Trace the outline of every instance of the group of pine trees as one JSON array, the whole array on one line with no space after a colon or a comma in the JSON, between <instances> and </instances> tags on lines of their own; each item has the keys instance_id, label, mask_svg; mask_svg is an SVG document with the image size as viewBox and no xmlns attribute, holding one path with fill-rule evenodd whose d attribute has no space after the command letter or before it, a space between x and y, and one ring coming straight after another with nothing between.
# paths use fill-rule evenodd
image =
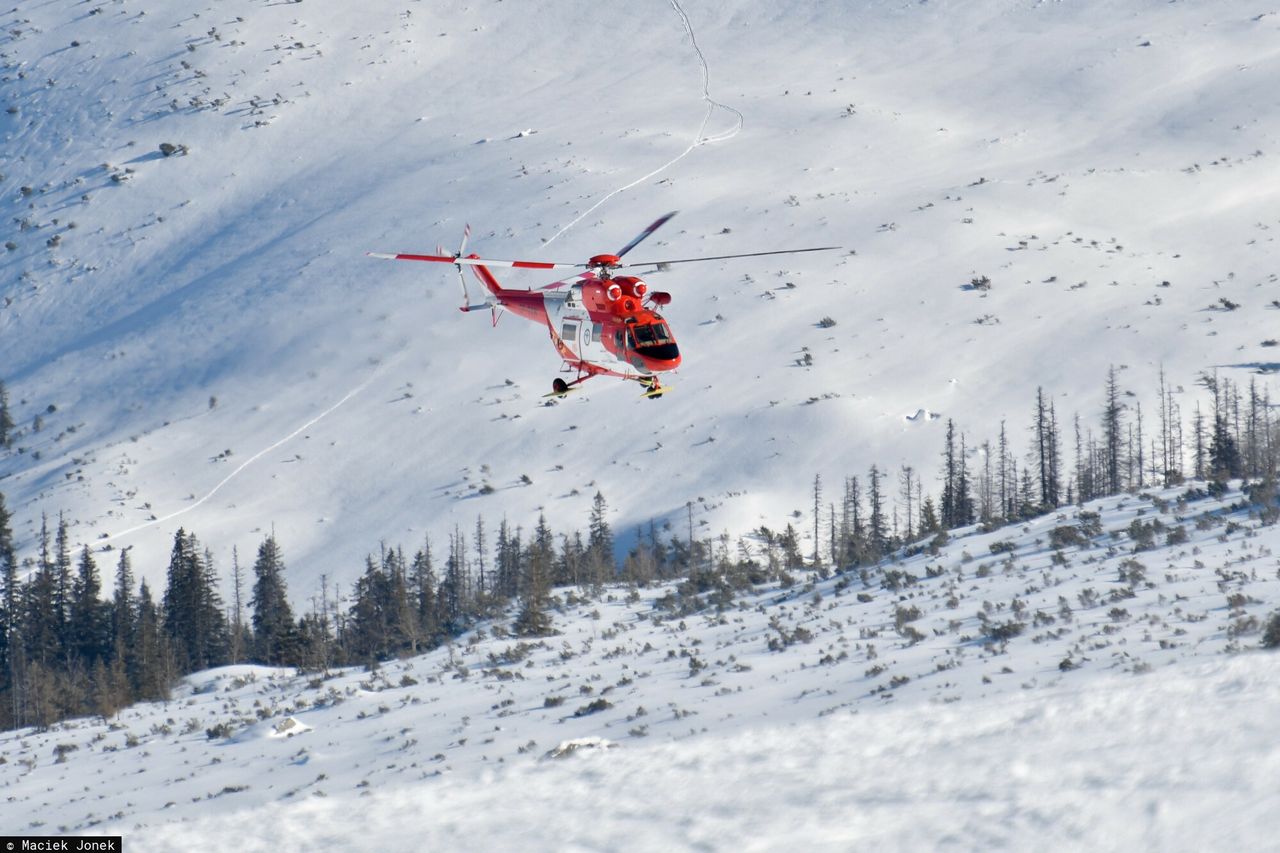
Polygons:
<instances>
[{"instance_id":1,"label":"group of pine trees","mask_svg":"<svg viewBox=\"0 0 1280 853\"><path fill-rule=\"evenodd\" d=\"M1253 377L1246 388L1214 373L1201 374L1196 383L1207 391L1207 412L1197 400L1187 420L1161 371L1157 388L1160 402L1153 425L1134 392L1121 389L1115 368L1108 371L1097 428L1083 426L1079 413L1072 418L1070 433L1065 433L1053 401L1043 388L1037 388L1029 428L1029 449L1022 457L1014 451L1005 421L1000 423L997 442L970 443L954 422L947 420L939 479L938 501L925 493L920 478L912 466L901 466L897 495L890 495L889 475L873 464L866 479L845 478L842 502L822 504L821 476L814 483L813 562L829 559L832 565L855 565L875 560L917 539L976 523L994 527L1031 518L1063 506L1152 487L1168 487L1192 478L1219 483L1242 478L1273 483L1280 468L1280 417L1267 389Z\"/></svg>"},{"instance_id":2,"label":"group of pine trees","mask_svg":"<svg viewBox=\"0 0 1280 853\"><path fill-rule=\"evenodd\" d=\"M449 641L483 619L513 618L494 625L524 637L551 634L552 589L565 586L593 596L617 580L636 586L680 579L672 599L683 608L728 601L741 588L775 579L787 584L796 568L845 569L872 564L899 548L974 523L996 526L1026 519L1068 504L1152 486L1174 485L1189 476L1219 482L1240 476L1263 482L1265 499L1274 502L1280 459L1280 424L1266 391L1205 374L1200 381L1212 400L1206 413L1197 404L1188 424L1162 374L1156 430L1148 426L1135 396L1120 389L1114 369L1108 375L1096 432L1074 417L1068 442L1051 397L1036 389L1028 453L1018 456L1002 421L997 442L972 445L951 421L947 422L936 503L914 468L904 465L895 477L873 464L865 477L845 477L839 501L824 501L821 475L814 479L812 548L806 548L792 523L779 532L763 527L732 544L727 533L709 542L694 536L692 502L687 532L649 526L619 565L604 496L596 493L585 531L554 534L543 516L530 532L501 520L490 546L490 529L481 517L470 538L455 527L439 562L428 539L409 556L402 548L381 546L349 589L331 588L325 579L303 615L295 613L286 584L285 558L274 534L263 539L252 566L252 589L246 590L238 553L233 552L228 603L210 551L185 529L175 533L164 590L157 601L145 580L135 587L128 549L116 553L113 596L105 600L95 554L86 546L74 557L65 520L41 525L37 555L18 565L8 511L0 494L0 727L45 726L66 716L111 713L133 701L165 698L178 676L227 663L250 662L316 671L424 652Z\"/></svg>"},{"instance_id":3,"label":"group of pine trees","mask_svg":"<svg viewBox=\"0 0 1280 853\"><path fill-rule=\"evenodd\" d=\"M511 629L522 636L551 634L551 589L571 585L596 594L619 576L605 498L596 493L586 538L578 531L556 538L543 517L530 534L502 522L491 552L483 519L478 519L470 548L461 530L454 530L443 562L438 568L428 540L408 559L402 549L382 547L346 595L326 584L305 615L295 616L286 585L284 556L273 534L262 541L252 568L252 586L248 600L238 554L232 557L231 602L224 602L212 555L193 534L181 529L174 536L164 590L158 602L145 580L135 588L129 549L117 553L113 597L104 600L96 555L86 545L73 557L66 520L60 517L53 533L44 519L36 557L20 567L15 553L10 514L0 496L0 727L45 726L68 716L111 713L137 700L165 699L176 677L236 661L291 666L317 671L346 664L372 664L393 656L417 654L444 643L485 617L500 615L514 599L520 605ZM627 561L627 571L636 583L675 576L664 546L642 546Z\"/></svg>"}]
</instances>

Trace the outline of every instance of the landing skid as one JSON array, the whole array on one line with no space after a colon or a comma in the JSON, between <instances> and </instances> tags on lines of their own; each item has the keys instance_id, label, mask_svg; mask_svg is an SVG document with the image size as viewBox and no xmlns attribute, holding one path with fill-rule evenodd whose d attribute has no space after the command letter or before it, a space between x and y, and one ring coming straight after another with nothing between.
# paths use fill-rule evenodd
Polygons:
<instances>
[{"instance_id":1,"label":"landing skid","mask_svg":"<svg viewBox=\"0 0 1280 853\"><path fill-rule=\"evenodd\" d=\"M646 390L642 393L642 397L650 399L656 399L661 397L667 392L671 390L672 386L660 384L656 377L649 377L649 378L637 380Z\"/></svg>"}]
</instances>

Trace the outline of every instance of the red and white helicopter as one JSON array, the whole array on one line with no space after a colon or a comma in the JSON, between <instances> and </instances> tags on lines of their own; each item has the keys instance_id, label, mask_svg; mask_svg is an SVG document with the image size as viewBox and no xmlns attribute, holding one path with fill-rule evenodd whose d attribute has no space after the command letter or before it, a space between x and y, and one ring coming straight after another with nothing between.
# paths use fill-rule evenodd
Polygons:
<instances>
[{"instance_id":1,"label":"red and white helicopter","mask_svg":"<svg viewBox=\"0 0 1280 853\"><path fill-rule=\"evenodd\" d=\"M660 383L658 374L674 370L682 363L678 346L669 325L656 309L672 302L670 293L650 290L638 276L613 274L621 268L651 266L661 270L671 264L830 250L840 247L824 247L625 264L620 259L677 214L673 211L658 219L616 253L596 255L581 264L482 259L476 254L464 255L471 228L467 226L458 252L450 255L437 246L437 255L368 253L373 258L448 263L457 267L462 290L464 312L488 309L496 326L500 307L547 327L554 347L564 362L562 372L576 375L571 381L555 377L549 396L560 397L592 376L605 375L636 381L645 388L643 396L655 399L671 388ZM532 290L505 289L490 271L489 267L540 270L586 269L576 276ZM469 266L488 293L483 302L472 302L461 267Z\"/></svg>"}]
</instances>

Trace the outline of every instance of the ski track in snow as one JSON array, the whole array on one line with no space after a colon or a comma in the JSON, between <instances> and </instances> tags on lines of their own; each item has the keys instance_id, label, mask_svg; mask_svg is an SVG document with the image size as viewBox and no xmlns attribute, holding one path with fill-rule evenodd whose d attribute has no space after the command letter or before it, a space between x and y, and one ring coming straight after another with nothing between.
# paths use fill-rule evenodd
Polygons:
<instances>
[{"instance_id":1,"label":"ski track in snow","mask_svg":"<svg viewBox=\"0 0 1280 853\"><path fill-rule=\"evenodd\" d=\"M383 370L384 364L379 364L365 380L350 391L334 404L281 439L259 451L241 464L212 488L209 492L190 505L174 512L117 533L102 537L99 541L106 542L130 535L177 518L201 506L217 494L221 489L264 455L277 449L330 415L370 385ZM392 363L398 359L392 359Z\"/></svg>"},{"instance_id":2,"label":"ski track in snow","mask_svg":"<svg viewBox=\"0 0 1280 853\"><path fill-rule=\"evenodd\" d=\"M549 245L612 198L660 174L676 164L700 146L730 140L740 132L745 121L741 112L712 98L710 94L710 77L708 63L696 39L692 25L685 11L676 0L670 0L670 4L679 16L702 69L703 83L702 99L707 102L707 110L693 140L686 149L669 161L647 174L610 192L566 225L544 243L544 247ZM709 137L703 135L712 116L717 109L723 109L736 115L736 122L729 130Z\"/></svg>"}]
</instances>

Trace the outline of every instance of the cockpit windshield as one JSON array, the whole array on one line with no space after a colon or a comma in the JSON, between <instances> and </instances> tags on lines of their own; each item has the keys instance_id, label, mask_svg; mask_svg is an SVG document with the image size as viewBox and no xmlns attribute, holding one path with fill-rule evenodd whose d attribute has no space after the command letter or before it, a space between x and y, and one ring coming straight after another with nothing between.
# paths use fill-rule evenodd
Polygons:
<instances>
[{"instance_id":1,"label":"cockpit windshield","mask_svg":"<svg viewBox=\"0 0 1280 853\"><path fill-rule=\"evenodd\" d=\"M648 325L638 325L631 328L637 345L640 348L671 343L672 339L664 323L655 323Z\"/></svg>"}]
</instances>

